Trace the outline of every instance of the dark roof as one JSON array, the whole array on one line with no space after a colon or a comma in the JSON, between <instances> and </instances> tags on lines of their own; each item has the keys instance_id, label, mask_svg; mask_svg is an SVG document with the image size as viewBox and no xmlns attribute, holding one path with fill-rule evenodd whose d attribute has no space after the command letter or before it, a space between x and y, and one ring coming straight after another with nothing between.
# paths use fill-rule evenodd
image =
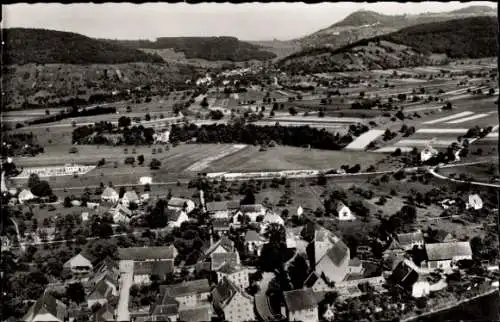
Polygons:
<instances>
[{"instance_id":1,"label":"dark roof","mask_svg":"<svg viewBox=\"0 0 500 322\"><path fill-rule=\"evenodd\" d=\"M179 321L186 322L204 322L211 321L211 306L209 305L206 305L202 306L186 309L179 311Z\"/></svg>"},{"instance_id":2,"label":"dark roof","mask_svg":"<svg viewBox=\"0 0 500 322\"><path fill-rule=\"evenodd\" d=\"M228 202L226 201L220 201L218 202L210 202L206 203L206 209L208 212L215 211L224 211L229 210L228 207Z\"/></svg>"},{"instance_id":3,"label":"dark roof","mask_svg":"<svg viewBox=\"0 0 500 322\"><path fill-rule=\"evenodd\" d=\"M171 244L171 246L163 246L141 247L118 248L118 252L120 260L126 260L143 261L149 259L162 259L164 260L169 259L174 260L174 248Z\"/></svg>"},{"instance_id":4,"label":"dark roof","mask_svg":"<svg viewBox=\"0 0 500 322\"><path fill-rule=\"evenodd\" d=\"M232 298L239 290L230 280L224 277L222 279L212 292L212 298L215 306L220 308L224 308L228 304Z\"/></svg>"},{"instance_id":5,"label":"dark roof","mask_svg":"<svg viewBox=\"0 0 500 322\"><path fill-rule=\"evenodd\" d=\"M178 207L181 208L185 206L186 202L191 201L188 199L180 198L176 197L172 197L168 202L168 206L174 207Z\"/></svg>"},{"instance_id":6,"label":"dark roof","mask_svg":"<svg viewBox=\"0 0 500 322\"><path fill-rule=\"evenodd\" d=\"M225 274L232 274L243 270L244 268L245 267L237 266L235 263L231 262L227 262L221 266L217 271L217 272Z\"/></svg>"},{"instance_id":7,"label":"dark roof","mask_svg":"<svg viewBox=\"0 0 500 322\"><path fill-rule=\"evenodd\" d=\"M418 273L416 272L410 267L402 261L395 267L395 268L389 278L392 282L397 284L407 289L413 286L413 285L418 279Z\"/></svg>"},{"instance_id":8,"label":"dark roof","mask_svg":"<svg viewBox=\"0 0 500 322\"><path fill-rule=\"evenodd\" d=\"M168 221L174 221L174 222L178 220L179 216L181 215L181 211L180 211L173 209L166 209L166 212L165 212L168 219Z\"/></svg>"},{"instance_id":9,"label":"dark roof","mask_svg":"<svg viewBox=\"0 0 500 322\"><path fill-rule=\"evenodd\" d=\"M92 321L99 322L110 322L115 321L113 310L110 306L106 304L106 305L103 306L95 313L94 318Z\"/></svg>"},{"instance_id":10,"label":"dark roof","mask_svg":"<svg viewBox=\"0 0 500 322\"><path fill-rule=\"evenodd\" d=\"M210 287L209 283L207 279L197 279L199 280L188 281L180 283L173 285L160 285L160 294L167 295L174 298L177 297L185 296L193 294L205 293L210 291Z\"/></svg>"},{"instance_id":11,"label":"dark roof","mask_svg":"<svg viewBox=\"0 0 500 322\"><path fill-rule=\"evenodd\" d=\"M39 314L49 313L63 321L67 314L67 309L66 305L61 302L57 300L52 296L46 293L44 293L30 308L21 321L32 321L34 317L35 317Z\"/></svg>"},{"instance_id":12,"label":"dark roof","mask_svg":"<svg viewBox=\"0 0 500 322\"><path fill-rule=\"evenodd\" d=\"M167 260L165 261L148 261L134 262L134 274L139 275L151 275L155 274L161 277L174 272L174 264L172 260Z\"/></svg>"},{"instance_id":13,"label":"dark roof","mask_svg":"<svg viewBox=\"0 0 500 322\"><path fill-rule=\"evenodd\" d=\"M242 213L253 212L260 212L265 209L264 208L261 204L254 204L250 205L240 205L239 209L240 209Z\"/></svg>"},{"instance_id":14,"label":"dark roof","mask_svg":"<svg viewBox=\"0 0 500 322\"><path fill-rule=\"evenodd\" d=\"M309 288L300 289L284 292L284 296L286 305L289 311L296 311L314 308L317 307L317 303L315 295L313 290Z\"/></svg>"},{"instance_id":15,"label":"dark roof","mask_svg":"<svg viewBox=\"0 0 500 322\"><path fill-rule=\"evenodd\" d=\"M304 283L305 286L308 287L312 287L320 277L314 270L306 279Z\"/></svg>"},{"instance_id":16,"label":"dark roof","mask_svg":"<svg viewBox=\"0 0 500 322\"><path fill-rule=\"evenodd\" d=\"M208 256L212 254L219 246L222 246L227 252L231 252L234 251L234 242L231 240L226 236L222 236L219 240L212 245L205 251L205 255Z\"/></svg>"},{"instance_id":17,"label":"dark roof","mask_svg":"<svg viewBox=\"0 0 500 322\"><path fill-rule=\"evenodd\" d=\"M249 242L260 241L262 240L258 233L254 230L248 230L245 235L245 242Z\"/></svg>"},{"instance_id":18,"label":"dark roof","mask_svg":"<svg viewBox=\"0 0 500 322\"><path fill-rule=\"evenodd\" d=\"M233 210L241 208L240 207L240 201L228 201L227 203L227 207L229 210Z\"/></svg>"},{"instance_id":19,"label":"dark roof","mask_svg":"<svg viewBox=\"0 0 500 322\"><path fill-rule=\"evenodd\" d=\"M215 253L211 255L212 264L211 266L212 270L216 270L226 263L235 264L237 264L238 257L238 253L236 252L229 252L227 253Z\"/></svg>"},{"instance_id":20,"label":"dark roof","mask_svg":"<svg viewBox=\"0 0 500 322\"><path fill-rule=\"evenodd\" d=\"M356 258L350 259L349 264L349 266L353 267L362 266L362 263L359 258L355 257Z\"/></svg>"},{"instance_id":21,"label":"dark roof","mask_svg":"<svg viewBox=\"0 0 500 322\"><path fill-rule=\"evenodd\" d=\"M346 257L348 257L348 254L349 248L340 240L332 246L328 251L326 255L327 256L329 257L336 266L339 266Z\"/></svg>"},{"instance_id":22,"label":"dark roof","mask_svg":"<svg viewBox=\"0 0 500 322\"><path fill-rule=\"evenodd\" d=\"M161 316L169 316L176 315L178 314L178 310L179 304L175 299L167 295L164 295L166 296L160 297L160 301L159 301L155 304L151 306L150 314L156 316L156 317Z\"/></svg>"},{"instance_id":23,"label":"dark roof","mask_svg":"<svg viewBox=\"0 0 500 322\"><path fill-rule=\"evenodd\" d=\"M472 256L472 252L471 247L469 242L451 242L447 243L428 244L425 246L427 255L429 261L446 260L452 259L453 257L460 256Z\"/></svg>"}]
</instances>

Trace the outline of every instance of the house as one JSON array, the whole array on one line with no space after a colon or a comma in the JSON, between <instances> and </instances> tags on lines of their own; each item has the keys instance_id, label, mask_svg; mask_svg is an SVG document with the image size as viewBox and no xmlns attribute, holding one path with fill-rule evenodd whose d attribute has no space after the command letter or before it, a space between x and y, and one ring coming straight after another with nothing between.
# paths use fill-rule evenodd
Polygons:
<instances>
[{"instance_id":1,"label":"house","mask_svg":"<svg viewBox=\"0 0 500 322\"><path fill-rule=\"evenodd\" d=\"M440 268L446 271L451 270L458 261L463 260L472 260L472 252L471 247L469 242L449 242L447 243L443 243L427 244L425 248L427 255L427 267L430 269L436 269Z\"/></svg>"},{"instance_id":2,"label":"house","mask_svg":"<svg viewBox=\"0 0 500 322\"><path fill-rule=\"evenodd\" d=\"M216 271L220 269L223 265L227 264L238 265L240 264L240 260L239 253L236 251L232 252L220 253L215 253L210 256L211 260L211 269L212 271Z\"/></svg>"},{"instance_id":3,"label":"house","mask_svg":"<svg viewBox=\"0 0 500 322\"><path fill-rule=\"evenodd\" d=\"M155 141L155 145L157 143L169 143L170 131L166 130L168 131L164 131L158 134L157 133L153 134L153 137Z\"/></svg>"},{"instance_id":4,"label":"house","mask_svg":"<svg viewBox=\"0 0 500 322\"><path fill-rule=\"evenodd\" d=\"M27 189L23 189L19 194L17 197L20 204L22 204L27 201L35 199L36 197L31 191Z\"/></svg>"},{"instance_id":5,"label":"house","mask_svg":"<svg viewBox=\"0 0 500 322\"><path fill-rule=\"evenodd\" d=\"M194 307L185 308L179 311L179 317L178 321L183 322L202 322L211 321L212 317L212 305L208 303L207 304L201 305Z\"/></svg>"},{"instance_id":6,"label":"house","mask_svg":"<svg viewBox=\"0 0 500 322\"><path fill-rule=\"evenodd\" d=\"M44 293L30 308L21 321L26 322L44 321L51 322L62 322L68 320L68 312L67 307L65 304L46 293Z\"/></svg>"},{"instance_id":7,"label":"house","mask_svg":"<svg viewBox=\"0 0 500 322\"><path fill-rule=\"evenodd\" d=\"M114 223L118 224L121 223L125 223L125 224L129 223L132 217L132 211L125 206L121 204L117 204L114 208L110 209L109 212L112 215Z\"/></svg>"},{"instance_id":8,"label":"house","mask_svg":"<svg viewBox=\"0 0 500 322\"><path fill-rule=\"evenodd\" d=\"M87 202L87 208L93 210L98 208L100 204L96 202Z\"/></svg>"},{"instance_id":9,"label":"house","mask_svg":"<svg viewBox=\"0 0 500 322\"><path fill-rule=\"evenodd\" d=\"M89 213L87 212L82 212L81 214L81 218L82 222L84 222L88 221L89 217Z\"/></svg>"},{"instance_id":10,"label":"house","mask_svg":"<svg viewBox=\"0 0 500 322\"><path fill-rule=\"evenodd\" d=\"M191 307L207 303L210 292L210 287L209 283L207 279L197 279L199 280L186 281L178 284L170 285L160 285L160 297L168 296L176 300L179 304L179 308L180 310L186 307Z\"/></svg>"},{"instance_id":11,"label":"house","mask_svg":"<svg viewBox=\"0 0 500 322\"><path fill-rule=\"evenodd\" d=\"M164 296L160 296L158 301L150 307L150 317L149 321L177 321L179 316L179 303L173 298L169 296L165 295Z\"/></svg>"},{"instance_id":12,"label":"house","mask_svg":"<svg viewBox=\"0 0 500 322\"><path fill-rule=\"evenodd\" d=\"M177 251L173 245L170 246L135 247L125 248L118 248L118 256L120 260L127 261L132 261L134 266L134 272L133 281L137 284L149 283L151 274L159 274L161 278L163 273L174 272L174 260L177 255Z\"/></svg>"},{"instance_id":13,"label":"house","mask_svg":"<svg viewBox=\"0 0 500 322\"><path fill-rule=\"evenodd\" d=\"M185 210L187 214L188 214L195 209L195 204L192 200L183 198L173 197L169 200L167 205L168 209L179 210Z\"/></svg>"},{"instance_id":14,"label":"house","mask_svg":"<svg viewBox=\"0 0 500 322\"><path fill-rule=\"evenodd\" d=\"M150 177L144 176L139 179L139 182L141 185L152 184L152 178Z\"/></svg>"},{"instance_id":15,"label":"house","mask_svg":"<svg viewBox=\"0 0 500 322\"><path fill-rule=\"evenodd\" d=\"M329 321L333 321L334 319L334 306L329 304L327 304L325 311L323 314L323 316L324 320Z\"/></svg>"},{"instance_id":16,"label":"house","mask_svg":"<svg viewBox=\"0 0 500 322\"><path fill-rule=\"evenodd\" d=\"M206 203L206 211L212 219L213 218L217 218L217 219L221 218L226 219L230 217L231 212L228 208L228 202L224 201L219 201L221 202L212 202Z\"/></svg>"},{"instance_id":17,"label":"house","mask_svg":"<svg viewBox=\"0 0 500 322\"><path fill-rule=\"evenodd\" d=\"M226 278L233 283L238 287L243 290L250 286L249 279L249 275L251 271L248 267L228 262L221 267L216 271L217 277L220 282L223 278Z\"/></svg>"},{"instance_id":18,"label":"house","mask_svg":"<svg viewBox=\"0 0 500 322\"><path fill-rule=\"evenodd\" d=\"M233 224L241 224L241 223L238 219L240 215L247 216L250 218L250 222L255 222L257 221L257 217L266 215L266 209L260 204L254 204L252 205L240 205L239 209L233 217Z\"/></svg>"},{"instance_id":19,"label":"house","mask_svg":"<svg viewBox=\"0 0 500 322\"><path fill-rule=\"evenodd\" d=\"M189 221L189 218L186 212L187 211L181 210L167 209L166 214L168 219L168 223L169 227L180 227L183 222L185 222Z\"/></svg>"},{"instance_id":20,"label":"house","mask_svg":"<svg viewBox=\"0 0 500 322\"><path fill-rule=\"evenodd\" d=\"M352 221L356 219L356 217L352 214L351 210L343 203L344 202L338 201L335 209L338 217L338 220L343 221Z\"/></svg>"},{"instance_id":21,"label":"house","mask_svg":"<svg viewBox=\"0 0 500 322\"><path fill-rule=\"evenodd\" d=\"M349 274L354 275L362 275L364 271L364 268L362 263L359 258L355 257L354 259L350 259L349 261L348 270Z\"/></svg>"},{"instance_id":22,"label":"house","mask_svg":"<svg viewBox=\"0 0 500 322\"><path fill-rule=\"evenodd\" d=\"M430 294L430 283L426 280L420 279L412 285L412 296L416 298L418 298L426 296Z\"/></svg>"},{"instance_id":23,"label":"house","mask_svg":"<svg viewBox=\"0 0 500 322\"><path fill-rule=\"evenodd\" d=\"M211 238L210 246L204 253L206 257L210 257L213 255L211 254L224 253L233 252L234 250L234 242L231 240L226 236L222 236L217 242L213 243L213 241Z\"/></svg>"},{"instance_id":24,"label":"house","mask_svg":"<svg viewBox=\"0 0 500 322\"><path fill-rule=\"evenodd\" d=\"M118 296L118 290L116 285L106 278L102 278L95 286L89 295L88 294L87 300L88 308L90 308L97 303L101 305L105 305L111 299Z\"/></svg>"},{"instance_id":25,"label":"house","mask_svg":"<svg viewBox=\"0 0 500 322\"><path fill-rule=\"evenodd\" d=\"M244 240L244 245L248 252L252 253L256 253L259 257L263 246L265 243L265 239L258 234L255 230L248 230L245 235Z\"/></svg>"},{"instance_id":26,"label":"house","mask_svg":"<svg viewBox=\"0 0 500 322\"><path fill-rule=\"evenodd\" d=\"M331 282L337 282L342 281L349 272L349 268L350 252L348 247L340 240L335 243L317 263L315 269L318 274L324 273L327 279Z\"/></svg>"},{"instance_id":27,"label":"house","mask_svg":"<svg viewBox=\"0 0 500 322\"><path fill-rule=\"evenodd\" d=\"M400 249L406 251L412 250L415 246L422 249L425 243L423 233L419 230L414 232L408 233L402 233L395 235L388 249L391 250Z\"/></svg>"},{"instance_id":28,"label":"house","mask_svg":"<svg viewBox=\"0 0 500 322\"><path fill-rule=\"evenodd\" d=\"M86 257L80 253L71 258L66 262L63 265L63 269L70 271L74 274L84 274L88 273L93 270L93 266L91 260Z\"/></svg>"},{"instance_id":29,"label":"house","mask_svg":"<svg viewBox=\"0 0 500 322\"><path fill-rule=\"evenodd\" d=\"M473 194L468 196L468 203L466 204L466 208L469 209L479 210L483 208L483 202L479 195L477 194Z\"/></svg>"},{"instance_id":30,"label":"house","mask_svg":"<svg viewBox=\"0 0 500 322\"><path fill-rule=\"evenodd\" d=\"M117 203L119 199L119 195L116 191L116 190L110 187L106 187L101 195L101 199L104 201L110 202L114 204L115 203Z\"/></svg>"},{"instance_id":31,"label":"house","mask_svg":"<svg viewBox=\"0 0 500 322\"><path fill-rule=\"evenodd\" d=\"M230 280L224 277L213 290L211 294L214 307L219 314L227 321L239 322L256 320L254 312L254 302L252 297L248 295Z\"/></svg>"},{"instance_id":32,"label":"house","mask_svg":"<svg viewBox=\"0 0 500 322\"><path fill-rule=\"evenodd\" d=\"M273 210L268 209L266 212L262 221L264 224L265 225L271 224L273 223L278 224L284 226L285 223L281 216L272 211Z\"/></svg>"},{"instance_id":33,"label":"house","mask_svg":"<svg viewBox=\"0 0 500 322\"><path fill-rule=\"evenodd\" d=\"M440 203L443 209L449 209L451 205L455 204L456 202L455 200L449 199L445 199L440 202Z\"/></svg>"},{"instance_id":34,"label":"house","mask_svg":"<svg viewBox=\"0 0 500 322\"><path fill-rule=\"evenodd\" d=\"M387 280L407 290L412 290L413 286L419 279L419 274L411 267L404 261L400 261L395 267Z\"/></svg>"},{"instance_id":35,"label":"house","mask_svg":"<svg viewBox=\"0 0 500 322\"><path fill-rule=\"evenodd\" d=\"M132 190L133 191L127 191L123 196L121 200L121 202L125 207L129 207L131 203L139 204L140 200L139 197L136 192Z\"/></svg>"},{"instance_id":36,"label":"house","mask_svg":"<svg viewBox=\"0 0 500 322\"><path fill-rule=\"evenodd\" d=\"M421 151L420 156L420 158L421 162L425 162L431 159L438 154L438 151L429 146Z\"/></svg>"},{"instance_id":37,"label":"house","mask_svg":"<svg viewBox=\"0 0 500 322\"><path fill-rule=\"evenodd\" d=\"M313 289L308 288L304 288L306 289L301 289L284 292L284 296L286 308L287 315L289 321L314 322L319 322L318 305Z\"/></svg>"},{"instance_id":38,"label":"house","mask_svg":"<svg viewBox=\"0 0 500 322\"><path fill-rule=\"evenodd\" d=\"M220 236L221 235L226 234L229 232L230 228L230 223L231 223L229 218L214 218L212 222L212 229L214 233Z\"/></svg>"},{"instance_id":39,"label":"house","mask_svg":"<svg viewBox=\"0 0 500 322\"><path fill-rule=\"evenodd\" d=\"M149 193L145 193L140 195L141 202L145 202L149 200L150 198L150 197Z\"/></svg>"}]
</instances>

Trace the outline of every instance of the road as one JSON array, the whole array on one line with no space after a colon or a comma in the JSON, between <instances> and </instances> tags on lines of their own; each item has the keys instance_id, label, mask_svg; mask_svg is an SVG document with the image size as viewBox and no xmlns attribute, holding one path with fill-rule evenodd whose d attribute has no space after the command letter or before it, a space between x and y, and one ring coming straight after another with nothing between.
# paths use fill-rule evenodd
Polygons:
<instances>
[{"instance_id":1,"label":"road","mask_svg":"<svg viewBox=\"0 0 500 322\"><path fill-rule=\"evenodd\" d=\"M446 180L457 183L467 183L472 185L489 187L500 188L500 185L498 184L486 183L482 182L470 181L465 181L452 178L441 175L436 172L436 169L439 169L439 167L435 167L433 168L429 168L428 171L435 177L442 180ZM447 166L445 167L449 167L451 166ZM460 165L463 166L463 164Z\"/></svg>"},{"instance_id":2,"label":"road","mask_svg":"<svg viewBox=\"0 0 500 322\"><path fill-rule=\"evenodd\" d=\"M129 307L130 289L133 282L133 278L134 262L130 260L123 260L119 262L120 272L120 287L118 305L116 310L117 316L116 322L130 321Z\"/></svg>"}]
</instances>

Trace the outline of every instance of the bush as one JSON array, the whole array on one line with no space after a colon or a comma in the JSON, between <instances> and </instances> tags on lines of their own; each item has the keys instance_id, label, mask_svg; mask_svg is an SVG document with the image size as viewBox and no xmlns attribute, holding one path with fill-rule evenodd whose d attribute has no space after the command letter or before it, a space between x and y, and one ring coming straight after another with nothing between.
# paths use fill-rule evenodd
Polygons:
<instances>
[{"instance_id":1,"label":"bush","mask_svg":"<svg viewBox=\"0 0 500 322\"><path fill-rule=\"evenodd\" d=\"M161 162L157 159L153 158L151 162L150 163L150 167L152 170L156 170L160 168L161 166Z\"/></svg>"},{"instance_id":2,"label":"bush","mask_svg":"<svg viewBox=\"0 0 500 322\"><path fill-rule=\"evenodd\" d=\"M73 154L78 153L78 149L77 148L73 146L73 148L72 146L69 150L69 153Z\"/></svg>"}]
</instances>

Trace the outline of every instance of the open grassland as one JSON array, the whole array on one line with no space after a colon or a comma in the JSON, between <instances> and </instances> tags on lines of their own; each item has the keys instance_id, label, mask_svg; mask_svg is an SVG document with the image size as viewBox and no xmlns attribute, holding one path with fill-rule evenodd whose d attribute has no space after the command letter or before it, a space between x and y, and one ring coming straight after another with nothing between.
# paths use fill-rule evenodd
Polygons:
<instances>
[{"instance_id":1,"label":"open grassland","mask_svg":"<svg viewBox=\"0 0 500 322\"><path fill-rule=\"evenodd\" d=\"M331 151L279 146L270 148L266 151L259 151L259 148L251 146L246 149L214 162L206 169L206 172L220 172L224 171L239 172L265 171L323 169L339 168L346 163L351 166L357 163L364 169L380 160L383 156L376 154L360 152Z\"/></svg>"}]
</instances>

